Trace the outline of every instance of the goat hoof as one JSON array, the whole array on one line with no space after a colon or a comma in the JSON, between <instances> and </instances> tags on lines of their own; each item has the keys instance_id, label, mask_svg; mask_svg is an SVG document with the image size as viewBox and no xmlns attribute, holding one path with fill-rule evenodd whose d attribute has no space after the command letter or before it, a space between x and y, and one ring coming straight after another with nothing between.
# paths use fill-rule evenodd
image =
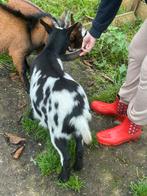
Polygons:
<instances>
[{"instance_id":1,"label":"goat hoof","mask_svg":"<svg viewBox=\"0 0 147 196\"><path fill-rule=\"evenodd\" d=\"M83 163L78 163L80 162L76 163L75 163L73 167L74 171L80 171L83 167Z\"/></svg>"},{"instance_id":2,"label":"goat hoof","mask_svg":"<svg viewBox=\"0 0 147 196\"><path fill-rule=\"evenodd\" d=\"M69 175L65 174L62 172L58 177L58 179L59 181L64 183L68 181L69 179Z\"/></svg>"}]
</instances>

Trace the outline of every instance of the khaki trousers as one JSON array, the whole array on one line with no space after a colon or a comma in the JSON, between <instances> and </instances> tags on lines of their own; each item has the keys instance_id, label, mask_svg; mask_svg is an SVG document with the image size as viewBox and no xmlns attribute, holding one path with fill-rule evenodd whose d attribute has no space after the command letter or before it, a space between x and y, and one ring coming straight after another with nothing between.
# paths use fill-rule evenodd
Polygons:
<instances>
[{"instance_id":1,"label":"khaki trousers","mask_svg":"<svg viewBox=\"0 0 147 196\"><path fill-rule=\"evenodd\" d=\"M119 91L120 99L123 102L128 103L128 108L127 112L129 119L133 121L135 124L140 125L147 125L147 19L134 37L129 47L129 51L128 68L125 82Z\"/></svg>"}]
</instances>

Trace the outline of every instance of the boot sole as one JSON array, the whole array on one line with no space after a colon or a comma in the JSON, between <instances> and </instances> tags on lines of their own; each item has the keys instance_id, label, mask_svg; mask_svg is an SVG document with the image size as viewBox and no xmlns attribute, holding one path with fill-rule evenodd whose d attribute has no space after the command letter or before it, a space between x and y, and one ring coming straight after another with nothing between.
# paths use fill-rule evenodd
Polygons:
<instances>
[{"instance_id":1,"label":"boot sole","mask_svg":"<svg viewBox=\"0 0 147 196\"><path fill-rule=\"evenodd\" d=\"M140 139L141 135L139 136L138 137L127 140L124 140L124 141L113 144L109 144L104 142L97 139L98 143L106 146L117 146L131 141L136 142Z\"/></svg>"}]
</instances>

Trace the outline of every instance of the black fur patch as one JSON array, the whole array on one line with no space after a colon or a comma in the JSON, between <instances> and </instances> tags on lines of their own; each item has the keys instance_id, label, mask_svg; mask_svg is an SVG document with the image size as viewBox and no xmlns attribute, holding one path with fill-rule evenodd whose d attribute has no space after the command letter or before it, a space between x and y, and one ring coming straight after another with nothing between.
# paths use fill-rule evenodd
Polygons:
<instances>
[{"instance_id":1,"label":"black fur patch","mask_svg":"<svg viewBox=\"0 0 147 196\"><path fill-rule=\"evenodd\" d=\"M45 113L45 122L47 126L48 118L46 114Z\"/></svg>"},{"instance_id":2,"label":"black fur patch","mask_svg":"<svg viewBox=\"0 0 147 196\"><path fill-rule=\"evenodd\" d=\"M46 79L44 78L40 78L37 83L38 87L39 86L36 92L37 101L36 102L37 107L42 100L43 98L43 87L46 81Z\"/></svg>"},{"instance_id":3,"label":"black fur patch","mask_svg":"<svg viewBox=\"0 0 147 196\"><path fill-rule=\"evenodd\" d=\"M55 106L54 104L56 110L57 108L58 110L59 104L60 103L55 102Z\"/></svg>"},{"instance_id":4,"label":"black fur patch","mask_svg":"<svg viewBox=\"0 0 147 196\"><path fill-rule=\"evenodd\" d=\"M70 134L74 132L75 130L74 126L69 126L69 122L73 116L75 117L79 116L83 114L84 102L81 96L82 95L77 94L77 96L73 99L76 101L78 101L78 105L74 107L71 113L67 115L65 119L64 119L62 132L65 133L66 133Z\"/></svg>"},{"instance_id":5,"label":"black fur patch","mask_svg":"<svg viewBox=\"0 0 147 196\"><path fill-rule=\"evenodd\" d=\"M46 108L44 107L42 107L42 111L45 115L47 113L46 110Z\"/></svg>"},{"instance_id":6,"label":"black fur patch","mask_svg":"<svg viewBox=\"0 0 147 196\"><path fill-rule=\"evenodd\" d=\"M49 103L51 106L52 101L51 103L51 99L49 99Z\"/></svg>"},{"instance_id":7,"label":"black fur patch","mask_svg":"<svg viewBox=\"0 0 147 196\"><path fill-rule=\"evenodd\" d=\"M44 104L46 105L47 104L47 100L50 94L50 89L49 86L46 90L45 95Z\"/></svg>"},{"instance_id":8,"label":"black fur patch","mask_svg":"<svg viewBox=\"0 0 147 196\"><path fill-rule=\"evenodd\" d=\"M60 78L60 79L56 81L54 86L53 91L60 91L64 89L66 89L71 92L76 91L78 86L79 85L74 82L74 81L66 79L67 78Z\"/></svg>"},{"instance_id":9,"label":"black fur patch","mask_svg":"<svg viewBox=\"0 0 147 196\"><path fill-rule=\"evenodd\" d=\"M36 111L41 118L42 116L42 115L40 111L39 111L35 102L33 100L33 104Z\"/></svg>"},{"instance_id":10,"label":"black fur patch","mask_svg":"<svg viewBox=\"0 0 147 196\"><path fill-rule=\"evenodd\" d=\"M54 116L54 121L56 125L57 127L58 125L58 117L57 112Z\"/></svg>"},{"instance_id":11,"label":"black fur patch","mask_svg":"<svg viewBox=\"0 0 147 196\"><path fill-rule=\"evenodd\" d=\"M52 108L53 107L49 106L49 112L51 112Z\"/></svg>"}]
</instances>

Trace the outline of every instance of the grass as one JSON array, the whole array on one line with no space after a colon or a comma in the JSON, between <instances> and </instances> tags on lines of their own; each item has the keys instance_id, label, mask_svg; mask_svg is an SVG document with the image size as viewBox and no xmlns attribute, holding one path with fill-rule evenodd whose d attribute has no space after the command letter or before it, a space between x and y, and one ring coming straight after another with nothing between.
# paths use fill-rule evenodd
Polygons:
<instances>
[{"instance_id":1,"label":"grass","mask_svg":"<svg viewBox=\"0 0 147 196\"><path fill-rule=\"evenodd\" d=\"M144 177L144 178L140 180L136 183L131 183L131 187L130 185L131 189L133 196L147 196L147 177Z\"/></svg>"},{"instance_id":2,"label":"grass","mask_svg":"<svg viewBox=\"0 0 147 196\"><path fill-rule=\"evenodd\" d=\"M44 0L43 3L39 0L33 0L32 2L36 3L36 4L44 10L51 13L55 16L58 17L66 10L72 10L72 11L74 14L74 18L81 21L85 20L85 16L89 16L94 17L95 14L97 9L98 1L96 0L92 1L84 0L60 0L56 1L48 0Z\"/></svg>"},{"instance_id":3,"label":"grass","mask_svg":"<svg viewBox=\"0 0 147 196\"><path fill-rule=\"evenodd\" d=\"M6 53L2 53L1 55L0 53L0 72L2 73L6 71L7 70L11 71L15 71L15 67L14 67L11 59Z\"/></svg>"},{"instance_id":4,"label":"grass","mask_svg":"<svg viewBox=\"0 0 147 196\"><path fill-rule=\"evenodd\" d=\"M42 175L48 175L54 173L59 173L60 169L61 170L59 157L57 153L53 147L50 141L48 140L46 144L44 152L41 152L41 153L37 155L36 160L41 171Z\"/></svg>"},{"instance_id":5,"label":"grass","mask_svg":"<svg viewBox=\"0 0 147 196\"><path fill-rule=\"evenodd\" d=\"M83 189L84 185L83 181L81 181L79 177L75 175L72 175L69 180L69 181L65 183L57 182L57 184L60 188L69 189L73 190L79 193L82 187Z\"/></svg>"}]
</instances>

